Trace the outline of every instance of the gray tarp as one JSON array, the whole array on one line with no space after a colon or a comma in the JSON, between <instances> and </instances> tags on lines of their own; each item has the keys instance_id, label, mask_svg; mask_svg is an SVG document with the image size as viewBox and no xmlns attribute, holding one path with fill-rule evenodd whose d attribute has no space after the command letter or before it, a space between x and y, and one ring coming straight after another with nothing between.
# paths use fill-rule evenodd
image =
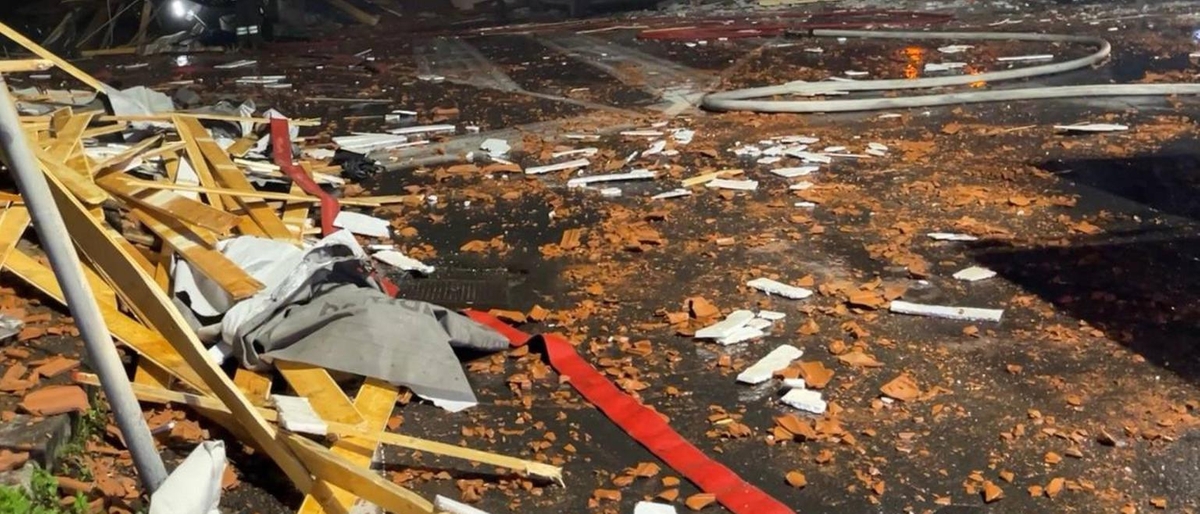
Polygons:
<instances>
[{"instance_id":1,"label":"gray tarp","mask_svg":"<svg viewBox=\"0 0 1200 514\"><path fill-rule=\"evenodd\" d=\"M265 290L230 307L221 324L222 339L232 346L243 366L252 369L268 369L270 359L278 358L375 378L411 388L414 393L454 412L473 405L476 400L453 348L493 351L508 347L505 337L453 311L428 303L388 298L363 271L367 256L348 231L339 231L300 254L284 252L274 270L263 274Z\"/></svg>"}]
</instances>

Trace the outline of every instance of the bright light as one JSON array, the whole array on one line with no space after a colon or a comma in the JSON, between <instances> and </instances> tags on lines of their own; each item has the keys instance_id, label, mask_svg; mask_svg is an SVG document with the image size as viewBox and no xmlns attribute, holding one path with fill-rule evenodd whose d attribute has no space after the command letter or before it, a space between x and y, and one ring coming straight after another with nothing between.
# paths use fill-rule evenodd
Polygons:
<instances>
[{"instance_id":1,"label":"bright light","mask_svg":"<svg viewBox=\"0 0 1200 514\"><path fill-rule=\"evenodd\" d=\"M189 57L186 55L180 55L175 57L175 61L176 65L181 67L189 65Z\"/></svg>"},{"instance_id":2,"label":"bright light","mask_svg":"<svg viewBox=\"0 0 1200 514\"><path fill-rule=\"evenodd\" d=\"M182 18L188 13L182 0L173 0L171 6L173 15L178 18Z\"/></svg>"}]
</instances>

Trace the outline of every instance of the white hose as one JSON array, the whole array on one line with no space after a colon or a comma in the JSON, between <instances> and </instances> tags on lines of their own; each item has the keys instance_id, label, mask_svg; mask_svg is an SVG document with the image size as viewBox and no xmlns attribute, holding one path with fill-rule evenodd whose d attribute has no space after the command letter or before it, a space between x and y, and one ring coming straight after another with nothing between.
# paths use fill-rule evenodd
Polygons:
<instances>
[{"instance_id":1,"label":"white hose","mask_svg":"<svg viewBox=\"0 0 1200 514\"><path fill-rule=\"evenodd\" d=\"M1162 84L1094 85L1026 88L994 91L973 91L904 97L845 100L751 100L757 98L793 94L812 96L838 91L886 91L968 85L981 82L987 83L1061 73L1095 65L1107 58L1111 52L1111 43L1099 37L1028 33L976 32L933 32L850 30L819 30L810 30L810 35L817 37L849 37L899 39L974 40L1006 40L1088 44L1098 47L1097 51L1084 57L1057 63L978 74L927 78L828 82L792 82L780 85L712 93L703 98L702 104L706 109L718 111L744 111L788 113L842 112L949 105L968 103L1083 97L1116 96L1156 96L1186 94L1200 94L1200 84Z\"/></svg>"}]
</instances>

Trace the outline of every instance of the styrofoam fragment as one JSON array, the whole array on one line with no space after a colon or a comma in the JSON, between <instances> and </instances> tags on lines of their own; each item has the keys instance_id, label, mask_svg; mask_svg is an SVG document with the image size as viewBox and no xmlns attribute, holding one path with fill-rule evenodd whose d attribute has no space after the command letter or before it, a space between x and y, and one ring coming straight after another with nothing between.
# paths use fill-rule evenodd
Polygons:
<instances>
[{"instance_id":1,"label":"styrofoam fragment","mask_svg":"<svg viewBox=\"0 0 1200 514\"><path fill-rule=\"evenodd\" d=\"M597 175L580 177L576 177L568 180L567 187L580 187L595 183L619 181L632 180L652 179L655 178L655 173L646 169L637 169L624 173Z\"/></svg>"},{"instance_id":2,"label":"styrofoam fragment","mask_svg":"<svg viewBox=\"0 0 1200 514\"><path fill-rule=\"evenodd\" d=\"M811 165L809 166L780 168L769 170L774 174L786 178L793 178L808 175L820 169L820 166Z\"/></svg>"},{"instance_id":3,"label":"styrofoam fragment","mask_svg":"<svg viewBox=\"0 0 1200 514\"><path fill-rule=\"evenodd\" d=\"M920 304L897 300L891 302L889 310L894 313L924 316L966 321L979 321L1000 322L1004 310L966 307L958 307Z\"/></svg>"},{"instance_id":4,"label":"styrofoam fragment","mask_svg":"<svg viewBox=\"0 0 1200 514\"><path fill-rule=\"evenodd\" d=\"M972 45L965 45L958 44L954 45L949 45L937 48L939 52L949 54L955 54L964 52L975 47Z\"/></svg>"},{"instance_id":5,"label":"styrofoam fragment","mask_svg":"<svg viewBox=\"0 0 1200 514\"><path fill-rule=\"evenodd\" d=\"M762 155L767 156L782 156L787 148L785 145L772 145L762 151Z\"/></svg>"},{"instance_id":6,"label":"styrofoam fragment","mask_svg":"<svg viewBox=\"0 0 1200 514\"><path fill-rule=\"evenodd\" d=\"M815 185L811 182L807 181L802 181L789 186L789 190L806 190L811 188Z\"/></svg>"},{"instance_id":7,"label":"styrofoam fragment","mask_svg":"<svg viewBox=\"0 0 1200 514\"><path fill-rule=\"evenodd\" d=\"M768 165L776 163L782 160L782 157L778 156L768 156L759 158L756 162L759 164Z\"/></svg>"},{"instance_id":8,"label":"styrofoam fragment","mask_svg":"<svg viewBox=\"0 0 1200 514\"><path fill-rule=\"evenodd\" d=\"M695 130L681 128L679 129L675 129L671 131L671 137L678 145L687 145L692 141L695 135Z\"/></svg>"},{"instance_id":9,"label":"styrofoam fragment","mask_svg":"<svg viewBox=\"0 0 1200 514\"><path fill-rule=\"evenodd\" d=\"M885 152L890 151L889 147L883 144L875 142L868 142L868 148Z\"/></svg>"},{"instance_id":10,"label":"styrofoam fragment","mask_svg":"<svg viewBox=\"0 0 1200 514\"><path fill-rule=\"evenodd\" d=\"M251 66L257 64L257 60L239 60L233 62L215 65L212 67L215 69L232 69Z\"/></svg>"},{"instance_id":11,"label":"styrofoam fragment","mask_svg":"<svg viewBox=\"0 0 1200 514\"><path fill-rule=\"evenodd\" d=\"M635 505L633 514L677 514L677 510L673 505L644 501L640 501Z\"/></svg>"},{"instance_id":12,"label":"styrofoam fragment","mask_svg":"<svg viewBox=\"0 0 1200 514\"><path fill-rule=\"evenodd\" d=\"M449 124L436 124L434 125L410 126L387 130L389 134L397 135L426 134L452 132L456 131L455 125Z\"/></svg>"},{"instance_id":13,"label":"styrofoam fragment","mask_svg":"<svg viewBox=\"0 0 1200 514\"><path fill-rule=\"evenodd\" d=\"M780 400L783 403L797 409L815 414L824 414L828 406L827 402L823 400L820 392L806 389L795 388L788 391Z\"/></svg>"},{"instance_id":14,"label":"styrofoam fragment","mask_svg":"<svg viewBox=\"0 0 1200 514\"><path fill-rule=\"evenodd\" d=\"M805 151L795 151L789 150L784 153L789 156L804 160L806 162L827 164L832 162L832 157L823 154Z\"/></svg>"},{"instance_id":15,"label":"styrofoam fragment","mask_svg":"<svg viewBox=\"0 0 1200 514\"><path fill-rule=\"evenodd\" d=\"M866 154L877 157L884 157L888 155L886 151L879 150L873 149L867 149L865 152Z\"/></svg>"},{"instance_id":16,"label":"styrofoam fragment","mask_svg":"<svg viewBox=\"0 0 1200 514\"><path fill-rule=\"evenodd\" d=\"M600 189L601 196L610 198L615 197L619 197L623 194L621 189L614 187L609 187Z\"/></svg>"},{"instance_id":17,"label":"styrofoam fragment","mask_svg":"<svg viewBox=\"0 0 1200 514\"><path fill-rule=\"evenodd\" d=\"M782 384L785 388L792 389L805 389L807 385L803 378L786 378L782 380Z\"/></svg>"},{"instance_id":18,"label":"styrofoam fragment","mask_svg":"<svg viewBox=\"0 0 1200 514\"><path fill-rule=\"evenodd\" d=\"M328 426L325 422L313 409L308 398L282 395L272 395L271 397L276 407L280 424L286 429L293 432L317 435L326 435L328 431Z\"/></svg>"},{"instance_id":19,"label":"styrofoam fragment","mask_svg":"<svg viewBox=\"0 0 1200 514\"><path fill-rule=\"evenodd\" d=\"M989 279L994 277L998 274L995 271L985 268L977 266L973 266L956 272L953 276L955 279L972 282Z\"/></svg>"},{"instance_id":20,"label":"styrofoam fragment","mask_svg":"<svg viewBox=\"0 0 1200 514\"><path fill-rule=\"evenodd\" d=\"M768 278L757 278L747 282L748 286L763 292L769 295L775 295L790 299L804 299L809 297L814 293L810 290L805 288L788 285Z\"/></svg>"},{"instance_id":21,"label":"styrofoam fragment","mask_svg":"<svg viewBox=\"0 0 1200 514\"><path fill-rule=\"evenodd\" d=\"M965 68L968 63L960 62L945 62L943 63L926 63L924 66L924 72L939 72Z\"/></svg>"},{"instance_id":22,"label":"styrofoam fragment","mask_svg":"<svg viewBox=\"0 0 1200 514\"><path fill-rule=\"evenodd\" d=\"M974 236L966 234L950 233L929 233L928 236L932 239L942 241L976 241L979 239Z\"/></svg>"},{"instance_id":23,"label":"styrofoam fragment","mask_svg":"<svg viewBox=\"0 0 1200 514\"><path fill-rule=\"evenodd\" d=\"M584 148L555 152L550 156L553 158L559 158L578 155L581 155L585 157L590 157L596 155L599 151L599 149L594 147Z\"/></svg>"},{"instance_id":24,"label":"styrofoam fragment","mask_svg":"<svg viewBox=\"0 0 1200 514\"><path fill-rule=\"evenodd\" d=\"M578 159L570 161L540 166L530 167L525 169L525 174L541 174L575 168L585 167L591 164L588 159Z\"/></svg>"},{"instance_id":25,"label":"styrofoam fragment","mask_svg":"<svg viewBox=\"0 0 1200 514\"><path fill-rule=\"evenodd\" d=\"M996 59L999 62L1020 62L1027 61L1052 60L1055 56L1051 54L1035 54L1033 55L1010 56L1000 57Z\"/></svg>"},{"instance_id":26,"label":"styrofoam fragment","mask_svg":"<svg viewBox=\"0 0 1200 514\"><path fill-rule=\"evenodd\" d=\"M659 200L691 196L692 192L687 189L680 188L656 194L651 197L650 199Z\"/></svg>"},{"instance_id":27,"label":"styrofoam fragment","mask_svg":"<svg viewBox=\"0 0 1200 514\"><path fill-rule=\"evenodd\" d=\"M767 334L760 329L749 327L742 327L737 329L727 337L716 339L717 343L725 346L740 343L765 336Z\"/></svg>"},{"instance_id":28,"label":"styrofoam fragment","mask_svg":"<svg viewBox=\"0 0 1200 514\"><path fill-rule=\"evenodd\" d=\"M798 143L807 145L816 143L820 141L820 139L816 137L808 136L794 136L786 136L779 138L779 141L790 144Z\"/></svg>"},{"instance_id":29,"label":"styrofoam fragment","mask_svg":"<svg viewBox=\"0 0 1200 514\"><path fill-rule=\"evenodd\" d=\"M823 53L824 51L822 48L818 47L808 47L803 50L808 53Z\"/></svg>"},{"instance_id":30,"label":"styrofoam fragment","mask_svg":"<svg viewBox=\"0 0 1200 514\"><path fill-rule=\"evenodd\" d=\"M869 75L869 73L865 71L853 70L848 70L843 73L848 77L860 77Z\"/></svg>"},{"instance_id":31,"label":"styrofoam fragment","mask_svg":"<svg viewBox=\"0 0 1200 514\"><path fill-rule=\"evenodd\" d=\"M901 114L897 113L884 113L876 117L876 119L888 119L901 118L902 116Z\"/></svg>"},{"instance_id":32,"label":"styrofoam fragment","mask_svg":"<svg viewBox=\"0 0 1200 514\"><path fill-rule=\"evenodd\" d=\"M661 139L652 143L649 148L642 152L642 157L658 154L664 150L666 146L666 141Z\"/></svg>"},{"instance_id":33,"label":"styrofoam fragment","mask_svg":"<svg viewBox=\"0 0 1200 514\"><path fill-rule=\"evenodd\" d=\"M781 345L755 363L738 374L736 378L738 382L749 384L758 384L767 381L773 376L774 372L787 367L792 361L799 358L803 355L803 351L791 345Z\"/></svg>"},{"instance_id":34,"label":"styrofoam fragment","mask_svg":"<svg viewBox=\"0 0 1200 514\"><path fill-rule=\"evenodd\" d=\"M843 146L828 146L822 150L822 153L829 154L834 154L844 152L846 151L847 147Z\"/></svg>"},{"instance_id":35,"label":"styrofoam fragment","mask_svg":"<svg viewBox=\"0 0 1200 514\"><path fill-rule=\"evenodd\" d=\"M492 138L488 138L481 143L480 148L482 150L493 157L503 157L512 149L508 142L502 139Z\"/></svg>"},{"instance_id":36,"label":"styrofoam fragment","mask_svg":"<svg viewBox=\"0 0 1200 514\"><path fill-rule=\"evenodd\" d=\"M712 188L717 188L735 190L751 191L756 190L758 186L758 182L753 180L735 180L716 178L706 184L707 187Z\"/></svg>"},{"instance_id":37,"label":"styrofoam fragment","mask_svg":"<svg viewBox=\"0 0 1200 514\"><path fill-rule=\"evenodd\" d=\"M776 311L764 310L758 312L757 316L760 318L765 319L772 321L777 321L786 318L786 313Z\"/></svg>"},{"instance_id":38,"label":"styrofoam fragment","mask_svg":"<svg viewBox=\"0 0 1200 514\"><path fill-rule=\"evenodd\" d=\"M656 130L632 130L630 131L624 131L620 132L620 136L631 137L659 137L663 136L663 132Z\"/></svg>"},{"instance_id":39,"label":"styrofoam fragment","mask_svg":"<svg viewBox=\"0 0 1200 514\"><path fill-rule=\"evenodd\" d=\"M435 267L423 263L400 252L393 250L384 250L371 254L375 259L405 271L415 271L424 275L430 275L435 271Z\"/></svg>"},{"instance_id":40,"label":"styrofoam fragment","mask_svg":"<svg viewBox=\"0 0 1200 514\"><path fill-rule=\"evenodd\" d=\"M1053 128L1057 130L1062 130L1070 132L1106 132L1123 131L1128 130L1128 126L1120 124L1094 123L1080 123L1082 124L1064 125L1055 125Z\"/></svg>"},{"instance_id":41,"label":"styrofoam fragment","mask_svg":"<svg viewBox=\"0 0 1200 514\"><path fill-rule=\"evenodd\" d=\"M725 337L733 333L738 329L742 328L751 320L755 318L754 312L746 310L738 310L729 314L724 320L699 330L695 333L694 337L700 339L717 339Z\"/></svg>"},{"instance_id":42,"label":"styrofoam fragment","mask_svg":"<svg viewBox=\"0 0 1200 514\"><path fill-rule=\"evenodd\" d=\"M746 328L750 328L760 330L765 332L772 327L773 323L772 321L759 317L756 317L750 321L746 324Z\"/></svg>"},{"instance_id":43,"label":"styrofoam fragment","mask_svg":"<svg viewBox=\"0 0 1200 514\"><path fill-rule=\"evenodd\" d=\"M340 211L332 224L337 227L345 229L355 234L371 237L386 238L390 237L390 222L376 217L349 211Z\"/></svg>"},{"instance_id":44,"label":"styrofoam fragment","mask_svg":"<svg viewBox=\"0 0 1200 514\"><path fill-rule=\"evenodd\" d=\"M818 205L816 203L809 201L801 201L794 204L795 207L806 208L814 208Z\"/></svg>"},{"instance_id":45,"label":"styrofoam fragment","mask_svg":"<svg viewBox=\"0 0 1200 514\"><path fill-rule=\"evenodd\" d=\"M449 514L488 514L487 512L449 498L440 495L436 495L434 501L434 509L440 512L445 512Z\"/></svg>"}]
</instances>

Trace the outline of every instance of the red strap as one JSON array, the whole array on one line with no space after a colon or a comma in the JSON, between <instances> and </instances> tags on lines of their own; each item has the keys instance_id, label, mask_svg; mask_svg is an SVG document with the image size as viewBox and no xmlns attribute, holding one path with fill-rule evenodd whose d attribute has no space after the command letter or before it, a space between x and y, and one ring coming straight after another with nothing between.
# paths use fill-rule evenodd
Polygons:
<instances>
[{"instance_id":1,"label":"red strap","mask_svg":"<svg viewBox=\"0 0 1200 514\"><path fill-rule=\"evenodd\" d=\"M736 514L795 514L793 510L743 480L733 471L708 457L673 430L661 416L621 391L603 375L577 354L569 341L557 335L542 335L550 362L560 375L567 377L570 383L583 397L596 406L607 416L633 438L704 491L715 495L720 503ZM467 310L466 314L477 322L494 329L509 339L514 348L524 345L533 337L482 311Z\"/></svg>"},{"instance_id":2,"label":"red strap","mask_svg":"<svg viewBox=\"0 0 1200 514\"><path fill-rule=\"evenodd\" d=\"M327 236L336 231L332 223L337 216L340 209L337 199L322 189L305 170L295 164L292 159L291 148L291 139L287 120L282 118L273 118L270 124L274 163L308 194L318 197L320 201L321 213L322 235Z\"/></svg>"}]
</instances>

